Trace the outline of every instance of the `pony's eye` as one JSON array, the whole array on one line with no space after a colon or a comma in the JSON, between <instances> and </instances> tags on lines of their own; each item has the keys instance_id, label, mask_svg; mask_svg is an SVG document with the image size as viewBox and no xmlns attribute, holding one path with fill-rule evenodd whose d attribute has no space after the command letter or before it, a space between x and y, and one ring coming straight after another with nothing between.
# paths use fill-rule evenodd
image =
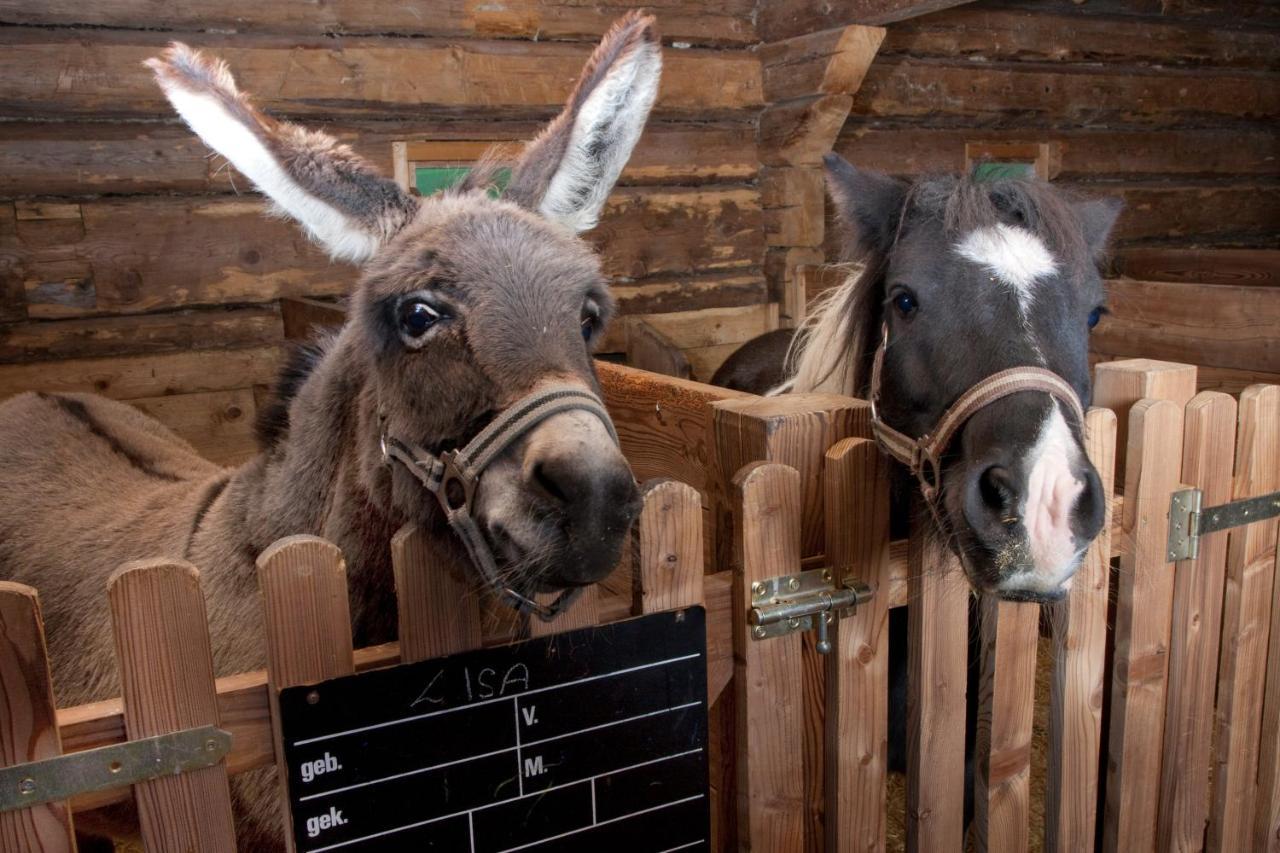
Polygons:
<instances>
[{"instance_id":1,"label":"pony's eye","mask_svg":"<svg viewBox=\"0 0 1280 853\"><path fill-rule=\"evenodd\" d=\"M915 313L918 309L918 303L915 297L911 293L904 291L900 291L892 297L892 304L901 316L908 317Z\"/></svg>"},{"instance_id":2,"label":"pony's eye","mask_svg":"<svg viewBox=\"0 0 1280 853\"><path fill-rule=\"evenodd\" d=\"M1090 313L1087 320L1088 329L1093 329L1099 322L1103 314L1106 314L1106 309L1100 306L1094 308Z\"/></svg>"},{"instance_id":3,"label":"pony's eye","mask_svg":"<svg viewBox=\"0 0 1280 853\"><path fill-rule=\"evenodd\" d=\"M399 323L404 334L412 338L422 337L441 317L440 313L422 300L407 300L399 307Z\"/></svg>"}]
</instances>

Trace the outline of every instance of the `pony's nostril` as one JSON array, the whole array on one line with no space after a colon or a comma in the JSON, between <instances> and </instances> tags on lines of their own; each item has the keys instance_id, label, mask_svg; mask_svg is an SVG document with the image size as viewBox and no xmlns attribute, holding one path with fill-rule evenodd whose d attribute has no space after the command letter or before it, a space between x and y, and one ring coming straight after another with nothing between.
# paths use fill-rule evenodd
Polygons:
<instances>
[{"instance_id":1,"label":"pony's nostril","mask_svg":"<svg viewBox=\"0 0 1280 853\"><path fill-rule=\"evenodd\" d=\"M981 475L979 481L979 491L984 505L999 517L1002 522L1008 523L1016 507L1017 495L1017 488L1012 473L1006 468L997 465L987 468Z\"/></svg>"},{"instance_id":2,"label":"pony's nostril","mask_svg":"<svg viewBox=\"0 0 1280 853\"><path fill-rule=\"evenodd\" d=\"M537 487L550 498L561 503L567 503L570 499L566 484L567 477L564 465L553 459L549 461L540 461L533 466L532 475L533 480Z\"/></svg>"}]
</instances>

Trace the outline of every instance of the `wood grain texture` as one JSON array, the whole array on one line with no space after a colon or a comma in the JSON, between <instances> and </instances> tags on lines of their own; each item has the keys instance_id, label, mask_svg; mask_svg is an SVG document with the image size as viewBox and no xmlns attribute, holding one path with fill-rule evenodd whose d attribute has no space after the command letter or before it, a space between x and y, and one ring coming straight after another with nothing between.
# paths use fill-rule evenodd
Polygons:
<instances>
[{"instance_id":1,"label":"wood grain texture","mask_svg":"<svg viewBox=\"0 0 1280 853\"><path fill-rule=\"evenodd\" d=\"M1165 721L1157 848L1163 851L1201 851L1209 809L1214 709L1228 534L1221 532L1203 536L1198 559L1179 562L1174 570L1174 596L1169 663L1168 701ZM1228 395L1202 391L1186 405L1181 481L1202 491L1204 508L1231 501L1234 443L1223 439L1235 431L1238 404Z\"/></svg>"},{"instance_id":2,"label":"wood grain texture","mask_svg":"<svg viewBox=\"0 0 1280 853\"><path fill-rule=\"evenodd\" d=\"M1093 387L1093 405L1113 411L1117 419L1116 471L1126 472L1127 446L1130 433L1129 418L1132 407L1141 399L1166 400L1172 401L1180 408L1185 406L1197 391L1197 367L1190 365L1139 358L1134 358L1101 363L1096 366ZM1127 488L1127 479L1120 475L1120 489Z\"/></svg>"},{"instance_id":3,"label":"wood grain texture","mask_svg":"<svg viewBox=\"0 0 1280 853\"><path fill-rule=\"evenodd\" d=\"M1183 406L1166 400L1143 399L1133 406L1130 416L1125 474L1124 529L1133 549L1122 556L1117 588L1103 846L1104 851L1154 851L1156 843L1156 813L1160 778L1174 578L1166 558L1169 497L1178 486L1182 452Z\"/></svg>"},{"instance_id":4,"label":"wood grain texture","mask_svg":"<svg viewBox=\"0 0 1280 853\"><path fill-rule=\"evenodd\" d=\"M691 485L673 480L651 480L641 487L642 511L632 530L632 544L635 557L634 570L636 582L636 612L646 614L703 604L704 583L701 497Z\"/></svg>"},{"instance_id":5,"label":"wood grain texture","mask_svg":"<svg viewBox=\"0 0 1280 853\"><path fill-rule=\"evenodd\" d=\"M824 29L833 21L873 25L882 25L897 22L962 4L968 0L796 0L796 2L768 3L760 7L757 19L758 30L763 41L774 41Z\"/></svg>"},{"instance_id":6,"label":"wood grain texture","mask_svg":"<svg viewBox=\"0 0 1280 853\"><path fill-rule=\"evenodd\" d=\"M1107 499L1103 526L1074 578L1067 599L1049 610L1053 627L1054 655L1050 701L1050 749L1046 791L1045 824L1045 849L1051 853L1064 853L1091 848L1095 838L1106 665L1107 617L1112 546L1113 501ZM1086 450L1099 476L1103 495L1114 494L1116 418L1111 410L1094 408L1087 413L1085 426Z\"/></svg>"},{"instance_id":7,"label":"wood grain texture","mask_svg":"<svg viewBox=\"0 0 1280 853\"><path fill-rule=\"evenodd\" d=\"M983 595L980 606L981 666L975 751L974 836L975 850L1015 853L1029 849L1031 747L1035 692L1036 654L1040 608L1037 604L1000 601L992 595Z\"/></svg>"},{"instance_id":8,"label":"wood grain texture","mask_svg":"<svg viewBox=\"0 0 1280 853\"><path fill-rule=\"evenodd\" d=\"M597 583L585 588L567 610L560 613L550 623L533 616L527 617L528 635L532 638L543 637L588 627L592 627L600 623L600 588ZM557 598L560 593L541 593L534 596L540 603L549 604Z\"/></svg>"},{"instance_id":9,"label":"wood grain texture","mask_svg":"<svg viewBox=\"0 0 1280 853\"><path fill-rule=\"evenodd\" d=\"M109 578L107 592L121 682L125 727L130 739L141 739L205 725L220 725L204 596L196 567L181 561L154 560L126 563ZM236 847L226 762L214 766L144 781L133 785L143 841L149 849L223 853Z\"/></svg>"},{"instance_id":10,"label":"wood grain texture","mask_svg":"<svg viewBox=\"0 0 1280 853\"><path fill-rule=\"evenodd\" d=\"M800 570L800 476L786 465L760 462L746 466L734 476L736 549L734 602L737 777L739 850L760 851L799 851L805 844L805 799L803 764L795 759L802 753L802 693L800 636L793 634L760 642L752 640L746 615L751 606L751 583Z\"/></svg>"},{"instance_id":11,"label":"wood grain texture","mask_svg":"<svg viewBox=\"0 0 1280 853\"><path fill-rule=\"evenodd\" d=\"M757 142L761 163L774 166L819 166L823 155L829 151L850 112L852 97L845 94L827 94L803 97L767 107L760 114Z\"/></svg>"},{"instance_id":12,"label":"wood grain texture","mask_svg":"<svg viewBox=\"0 0 1280 853\"><path fill-rule=\"evenodd\" d=\"M642 318L628 318L626 325L626 361L630 366L651 372L689 380L693 374L687 358L678 346L668 337Z\"/></svg>"},{"instance_id":13,"label":"wood grain texture","mask_svg":"<svg viewBox=\"0 0 1280 853\"><path fill-rule=\"evenodd\" d=\"M258 402L256 388L244 388L225 391L176 394L130 400L130 404L155 418L197 449L203 457L225 466L234 466L246 463L260 452L256 429Z\"/></svg>"},{"instance_id":14,"label":"wood grain texture","mask_svg":"<svg viewBox=\"0 0 1280 853\"><path fill-rule=\"evenodd\" d=\"M888 715L888 632L889 508L890 464L873 439L849 438L836 443L826 452L823 476L825 504L825 553L837 584L852 578L872 588L873 598L833 625L833 650L826 658L825 754L826 850L877 851L885 848Z\"/></svg>"},{"instance_id":15,"label":"wood grain texture","mask_svg":"<svg viewBox=\"0 0 1280 853\"><path fill-rule=\"evenodd\" d=\"M1273 737L1264 739L1259 762L1257 797L1254 819L1253 840L1256 849L1276 853L1280 848L1280 746ZM1280 731L1280 608L1272 605L1267 671L1267 689L1261 730L1265 733ZM1280 571L1280 543L1278 541L1275 564Z\"/></svg>"},{"instance_id":16,"label":"wood grain texture","mask_svg":"<svg viewBox=\"0 0 1280 853\"><path fill-rule=\"evenodd\" d=\"M1215 853L1251 848L1262 739L1275 740L1276 733L1261 730L1266 686L1268 635L1270 631L1278 520L1272 519L1234 529L1229 533L1218 680L1213 798L1207 848ZM1250 386L1239 397L1232 499L1256 496L1280 490L1280 386ZM1267 759L1274 763L1273 747L1268 748Z\"/></svg>"},{"instance_id":17,"label":"wood grain texture","mask_svg":"<svg viewBox=\"0 0 1280 853\"><path fill-rule=\"evenodd\" d=\"M286 687L315 683L354 673L346 567L341 551L334 545L315 536L295 535L278 540L259 556L257 564L264 611L268 668L268 694L282 802L287 803L287 769L284 763L278 707L279 691ZM294 849L290 808L282 807L283 832L291 853Z\"/></svg>"},{"instance_id":18,"label":"wood grain texture","mask_svg":"<svg viewBox=\"0 0 1280 853\"><path fill-rule=\"evenodd\" d=\"M36 590L28 586L0 580L0 712L0 767L52 758L62 754L41 610ZM76 849L70 810L65 802L53 802L31 808L0 813L0 849L36 853L69 853Z\"/></svg>"},{"instance_id":19,"label":"wood grain texture","mask_svg":"<svg viewBox=\"0 0 1280 853\"><path fill-rule=\"evenodd\" d=\"M1258 249L1195 249L1134 247L1118 252L1112 262L1117 273L1140 280L1248 286L1280 286L1280 250Z\"/></svg>"},{"instance_id":20,"label":"wood grain texture","mask_svg":"<svg viewBox=\"0 0 1280 853\"><path fill-rule=\"evenodd\" d=\"M907 850L911 853L949 853L961 848L964 828L965 723L969 585L957 558L927 527L930 521L915 495L912 534L908 540L909 668L907 783Z\"/></svg>"},{"instance_id":21,"label":"wood grain texture","mask_svg":"<svg viewBox=\"0 0 1280 853\"><path fill-rule=\"evenodd\" d=\"M398 608L398 637L402 662L414 662L480 648L482 641L479 591L466 573L470 567L455 564L449 556L436 547L417 525L406 524L391 539L391 552Z\"/></svg>"},{"instance_id":22,"label":"wood grain texture","mask_svg":"<svg viewBox=\"0 0 1280 853\"><path fill-rule=\"evenodd\" d=\"M885 36L884 28L854 25L828 29L762 45L758 52L763 66L764 97L769 103L816 94L851 94L857 91Z\"/></svg>"}]
</instances>

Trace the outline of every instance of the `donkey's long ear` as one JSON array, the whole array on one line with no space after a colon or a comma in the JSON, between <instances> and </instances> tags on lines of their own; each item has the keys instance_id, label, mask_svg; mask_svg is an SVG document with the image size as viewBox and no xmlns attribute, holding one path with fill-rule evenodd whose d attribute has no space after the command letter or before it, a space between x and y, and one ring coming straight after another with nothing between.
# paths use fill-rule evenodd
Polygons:
<instances>
[{"instance_id":1,"label":"donkey's long ear","mask_svg":"<svg viewBox=\"0 0 1280 853\"><path fill-rule=\"evenodd\" d=\"M419 202L330 136L271 118L254 107L249 97L238 90L225 62L205 56L176 42L159 57L146 61L175 110L207 145L226 158L334 257L357 262L366 259L411 219Z\"/></svg>"},{"instance_id":2,"label":"donkey's long ear","mask_svg":"<svg viewBox=\"0 0 1280 853\"><path fill-rule=\"evenodd\" d=\"M871 252L886 252L891 248L900 221L908 187L904 182L878 172L857 169L837 154L829 153L824 158L827 189L834 203L839 223L844 231L845 253L852 258Z\"/></svg>"},{"instance_id":3,"label":"donkey's long ear","mask_svg":"<svg viewBox=\"0 0 1280 853\"><path fill-rule=\"evenodd\" d=\"M505 196L579 233L594 228L606 200L640 136L657 93L661 69L660 47L652 17L633 11L624 16L608 32L592 54L563 112L529 145L515 169Z\"/></svg>"}]
</instances>

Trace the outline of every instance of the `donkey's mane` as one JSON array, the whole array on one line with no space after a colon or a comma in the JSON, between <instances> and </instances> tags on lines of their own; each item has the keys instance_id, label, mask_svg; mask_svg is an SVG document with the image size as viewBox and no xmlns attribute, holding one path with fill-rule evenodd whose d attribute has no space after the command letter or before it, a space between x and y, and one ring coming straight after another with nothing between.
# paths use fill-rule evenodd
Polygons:
<instances>
[{"instance_id":1,"label":"donkey's mane","mask_svg":"<svg viewBox=\"0 0 1280 853\"><path fill-rule=\"evenodd\" d=\"M293 399L330 349L337 336L335 332L323 332L315 339L290 346L271 391L269 402L259 413L255 425L255 431L260 447L265 450L273 447L285 438L289 428L289 410Z\"/></svg>"},{"instance_id":2,"label":"donkey's mane","mask_svg":"<svg viewBox=\"0 0 1280 853\"><path fill-rule=\"evenodd\" d=\"M844 222L846 261L861 265L813 306L787 354L787 373L791 378L770 393L817 391L864 396L868 387L871 358L877 345L884 277L894 245L910 228L929 221L940 223L951 240L974 230L1006 222L1030 230L1050 247L1073 279L1095 263L1084 240L1082 225L1073 208L1074 195L1035 178L978 179L976 172L965 175L936 175L921 178L909 187L889 249L859 249L855 223Z\"/></svg>"}]
</instances>

